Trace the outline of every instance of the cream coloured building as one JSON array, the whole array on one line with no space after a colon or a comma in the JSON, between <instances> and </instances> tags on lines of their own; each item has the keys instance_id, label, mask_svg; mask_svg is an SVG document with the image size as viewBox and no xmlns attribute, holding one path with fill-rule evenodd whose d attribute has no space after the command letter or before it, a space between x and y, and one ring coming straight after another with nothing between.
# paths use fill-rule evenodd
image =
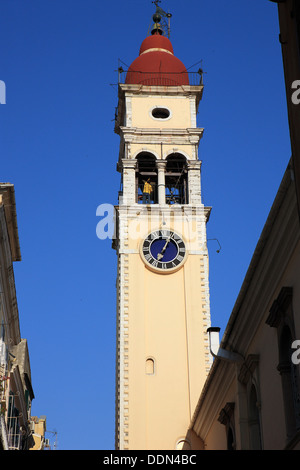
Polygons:
<instances>
[{"instance_id":1,"label":"cream coloured building","mask_svg":"<svg viewBox=\"0 0 300 470\"><path fill-rule=\"evenodd\" d=\"M299 367L300 323L299 315L300 297L300 231L294 175L290 161L249 266L247 273L219 346L218 341L218 330L211 328L211 349L215 358L205 385L201 392L190 427L202 441L203 449L212 450L240 449L245 450L269 450L300 449L300 371Z\"/></svg>"},{"instance_id":2,"label":"cream coloured building","mask_svg":"<svg viewBox=\"0 0 300 470\"><path fill-rule=\"evenodd\" d=\"M220 345L216 328L211 331L211 349L216 357L198 402L190 427L202 441L204 449L225 449L300 450L300 444L300 294L300 160L300 114L299 87L300 59L299 55L300 35L300 3L296 0L272 0L278 7L280 35L279 39L282 51L292 155L290 159L283 155L287 160L287 168L257 245Z\"/></svg>"},{"instance_id":3,"label":"cream coloured building","mask_svg":"<svg viewBox=\"0 0 300 470\"><path fill-rule=\"evenodd\" d=\"M296 79L295 71L300 69L296 46L299 42L299 6L295 0L278 2L284 64L292 151L292 159L287 158L287 168L250 263L248 270L221 341L217 325L211 326L209 306L208 257L206 242L206 226L211 208L203 206L201 198L201 163L198 158L198 147L204 130L197 127L196 115L203 91L202 81L195 83L175 56L170 41L159 33L158 19L154 16L153 33L142 42L139 55L127 71L125 83L119 83L119 101L116 131L120 136L119 170L121 174L122 187L117 208L117 237L114 244L118 257L118 273L116 431L116 449L199 450L269 450L300 449L300 246L299 201L299 105L291 102L292 84ZM144 193L146 181L153 187L150 195Z\"/></svg>"},{"instance_id":4,"label":"cream coloured building","mask_svg":"<svg viewBox=\"0 0 300 470\"><path fill-rule=\"evenodd\" d=\"M300 101L294 98L300 95L295 89L299 79L300 65L299 49L300 41L300 6L298 0L271 0L278 4L280 43L282 51L292 155L290 159L283 155L287 160L287 168L257 245L220 345L218 343L218 331L211 330L211 349L216 357L198 402L190 427L202 441L204 449L256 449L269 450L300 449L300 320L299 316L300 306L300 206L299 202L300 188Z\"/></svg>"},{"instance_id":5,"label":"cream coloured building","mask_svg":"<svg viewBox=\"0 0 300 470\"><path fill-rule=\"evenodd\" d=\"M51 450L50 439L46 437L50 433L47 431L46 416L41 416L39 417L35 416L31 416L30 423L31 428L32 432L32 436L34 440L34 446L29 450ZM50 432L53 434L57 437L57 432ZM54 451L56 446L56 442L55 440Z\"/></svg>"},{"instance_id":6,"label":"cream coloured building","mask_svg":"<svg viewBox=\"0 0 300 470\"><path fill-rule=\"evenodd\" d=\"M203 89L200 74L194 83L182 63L174 54L170 40L159 32L159 21L156 16L152 35L143 40L138 58L131 64L124 83L119 83L119 99L116 131L120 136L120 146L118 169L121 174L122 187L117 208L117 236L114 244L118 258L117 293L118 297L117 336L116 449L179 449L185 446L192 448L199 446L198 439L187 438L186 433L211 364L211 359L206 331L210 324L208 273L208 256L206 242L206 226L211 209L203 205L201 197L201 163L198 158L198 147L204 130L197 127L196 116ZM152 185L149 200L144 192L144 186L147 181Z\"/></svg>"}]
</instances>

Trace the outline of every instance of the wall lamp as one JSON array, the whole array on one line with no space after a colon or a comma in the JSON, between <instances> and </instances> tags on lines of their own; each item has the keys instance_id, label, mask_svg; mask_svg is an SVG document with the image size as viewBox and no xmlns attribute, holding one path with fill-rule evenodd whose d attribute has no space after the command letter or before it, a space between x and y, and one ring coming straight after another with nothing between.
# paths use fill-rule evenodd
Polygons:
<instances>
[{"instance_id":1,"label":"wall lamp","mask_svg":"<svg viewBox=\"0 0 300 470\"><path fill-rule=\"evenodd\" d=\"M218 358L225 361L236 363L240 363L244 361L244 360L243 356L237 353L230 351L228 351L224 349L219 347L219 336L220 328L218 327L211 327L207 329L207 333L209 334L209 341L210 351L213 356L213 357Z\"/></svg>"}]
</instances>

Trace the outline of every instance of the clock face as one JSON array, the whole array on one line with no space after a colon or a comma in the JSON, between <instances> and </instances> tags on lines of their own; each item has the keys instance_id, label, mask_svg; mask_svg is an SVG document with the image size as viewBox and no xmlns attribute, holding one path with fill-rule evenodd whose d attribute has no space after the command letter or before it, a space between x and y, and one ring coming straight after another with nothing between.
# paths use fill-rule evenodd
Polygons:
<instances>
[{"instance_id":1,"label":"clock face","mask_svg":"<svg viewBox=\"0 0 300 470\"><path fill-rule=\"evenodd\" d=\"M144 259L148 265L158 271L165 272L171 272L179 268L186 258L186 251L185 244L179 235L172 231L168 230L158 230L149 234L143 242L141 249L142 249L142 254Z\"/></svg>"}]
</instances>

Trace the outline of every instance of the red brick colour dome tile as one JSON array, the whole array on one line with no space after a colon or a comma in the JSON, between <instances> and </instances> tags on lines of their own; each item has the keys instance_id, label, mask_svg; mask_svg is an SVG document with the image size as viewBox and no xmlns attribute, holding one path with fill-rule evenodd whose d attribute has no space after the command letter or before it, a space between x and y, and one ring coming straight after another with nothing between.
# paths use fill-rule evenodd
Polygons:
<instances>
[{"instance_id":1,"label":"red brick colour dome tile","mask_svg":"<svg viewBox=\"0 0 300 470\"><path fill-rule=\"evenodd\" d=\"M159 86L172 86L189 85L189 80L187 71L183 63L174 55L171 42L167 37L157 34L155 34L146 38L141 45L139 56L133 61L128 70L125 82L127 84L135 84Z\"/></svg>"}]
</instances>

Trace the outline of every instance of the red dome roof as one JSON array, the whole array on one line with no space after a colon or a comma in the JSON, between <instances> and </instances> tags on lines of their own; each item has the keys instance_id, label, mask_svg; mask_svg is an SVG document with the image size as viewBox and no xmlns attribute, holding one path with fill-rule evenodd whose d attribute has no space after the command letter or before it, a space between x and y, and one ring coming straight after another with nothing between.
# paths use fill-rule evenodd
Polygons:
<instances>
[{"instance_id":1,"label":"red dome roof","mask_svg":"<svg viewBox=\"0 0 300 470\"><path fill-rule=\"evenodd\" d=\"M172 44L168 38L159 34L155 34L146 38L141 45L139 55L130 66L127 74L125 84L131 84L154 85L172 86L185 85L189 85L188 74L184 65L178 58L174 56Z\"/></svg>"},{"instance_id":2,"label":"red dome roof","mask_svg":"<svg viewBox=\"0 0 300 470\"><path fill-rule=\"evenodd\" d=\"M174 54L173 47L171 41L165 36L159 34L155 34L145 38L141 45L139 53L140 55L146 51L153 48L157 48L168 51Z\"/></svg>"}]
</instances>

